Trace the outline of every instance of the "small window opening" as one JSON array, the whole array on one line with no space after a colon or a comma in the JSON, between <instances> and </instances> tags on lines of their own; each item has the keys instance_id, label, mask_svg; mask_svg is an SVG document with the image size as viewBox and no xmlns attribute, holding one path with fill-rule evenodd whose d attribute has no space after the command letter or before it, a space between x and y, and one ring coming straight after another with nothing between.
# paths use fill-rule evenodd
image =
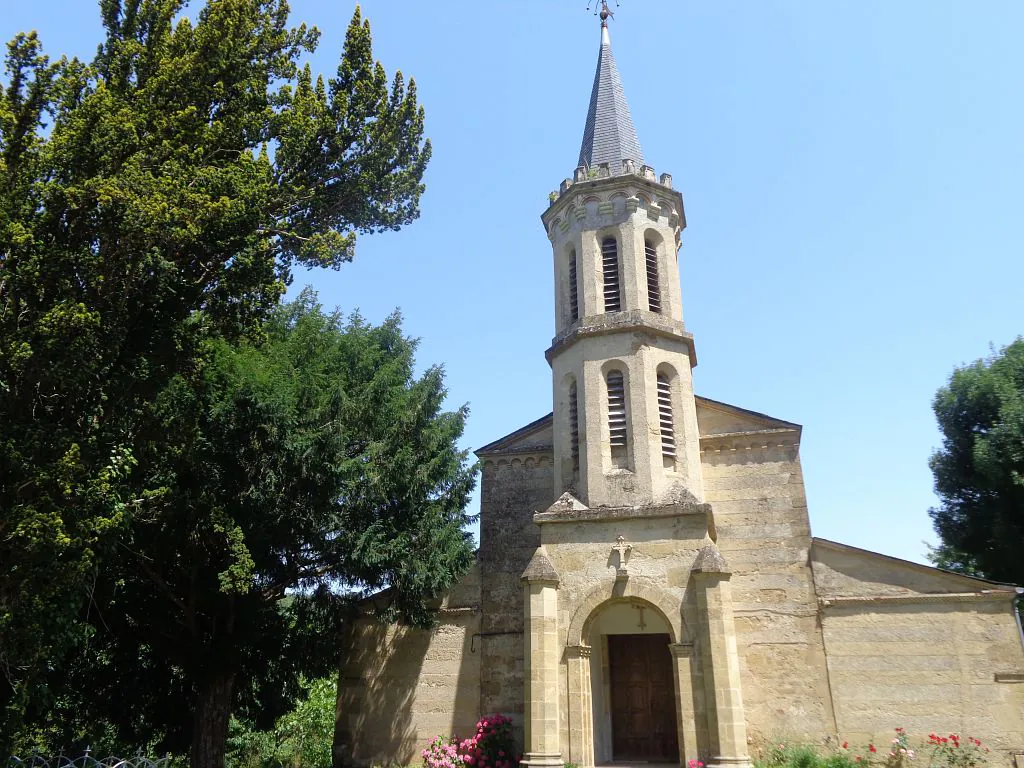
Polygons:
<instances>
[{"instance_id":1,"label":"small window opening","mask_svg":"<svg viewBox=\"0 0 1024 768\"><path fill-rule=\"evenodd\" d=\"M660 313L662 311L658 267L658 255L657 248L649 241L645 241L645 246L646 266L648 295L649 311Z\"/></svg>"},{"instance_id":2,"label":"small window opening","mask_svg":"<svg viewBox=\"0 0 1024 768\"><path fill-rule=\"evenodd\" d=\"M616 239L607 237L602 243L602 254L604 306L605 312L613 312L620 311L621 305L618 250Z\"/></svg>"},{"instance_id":3,"label":"small window opening","mask_svg":"<svg viewBox=\"0 0 1024 768\"><path fill-rule=\"evenodd\" d=\"M569 292L570 322L576 322L579 318L578 281L577 278L577 257L575 249L570 252L569 265Z\"/></svg>"},{"instance_id":4,"label":"small window opening","mask_svg":"<svg viewBox=\"0 0 1024 768\"><path fill-rule=\"evenodd\" d=\"M580 463L579 432L578 409L577 384L574 380L570 385L569 394L569 413L571 440L571 451L572 465L574 476L578 475Z\"/></svg>"},{"instance_id":5,"label":"small window opening","mask_svg":"<svg viewBox=\"0 0 1024 768\"><path fill-rule=\"evenodd\" d=\"M611 371L606 376L608 399L608 420L612 461L614 466L621 468L628 468L628 444L626 406L623 374L619 371Z\"/></svg>"},{"instance_id":6,"label":"small window opening","mask_svg":"<svg viewBox=\"0 0 1024 768\"><path fill-rule=\"evenodd\" d=\"M657 376L657 394L663 463L664 467L669 469L674 468L676 459L676 448L674 434L674 425L671 394L671 380L664 374L660 372Z\"/></svg>"}]
</instances>

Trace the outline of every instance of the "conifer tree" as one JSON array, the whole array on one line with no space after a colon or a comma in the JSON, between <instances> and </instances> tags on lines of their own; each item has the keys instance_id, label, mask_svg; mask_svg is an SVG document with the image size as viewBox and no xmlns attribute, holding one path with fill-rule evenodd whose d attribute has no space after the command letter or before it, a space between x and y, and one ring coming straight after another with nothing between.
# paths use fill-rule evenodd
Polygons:
<instances>
[{"instance_id":1,"label":"conifer tree","mask_svg":"<svg viewBox=\"0 0 1024 768\"><path fill-rule=\"evenodd\" d=\"M92 61L48 60L35 34L20 34L9 44L0 89L0 753L27 708L48 705L42 674L88 634L80 620L95 616L95 584L109 562L123 556L124 536L169 498L160 477L139 464L164 436L160 403L173 383L202 375L219 338L230 342L257 339L298 265L335 268L352 258L357 234L398 228L418 217L423 173L430 154L414 83L397 74L390 82L372 56L370 30L356 9L335 76L325 81L298 65L319 39L316 29L289 26L286 0L207 0L192 20L182 13L186 0L99 0L105 36Z\"/></svg>"},{"instance_id":2,"label":"conifer tree","mask_svg":"<svg viewBox=\"0 0 1024 768\"><path fill-rule=\"evenodd\" d=\"M86 739L90 726L117 724L119 742L181 753L191 748L192 766L221 766L233 710L268 726L292 704L302 677L324 676L336 670L341 629L356 600L387 588L390 598L383 618L424 626L433 620L427 605L470 567L473 555L464 512L475 477L458 445L466 410L442 411L445 391L440 367L414 377L414 342L403 336L397 314L378 327L322 310L308 289L294 302L282 306L266 324L266 341L236 344L215 341L199 375L177 375L156 401L161 434L139 452L139 470L161 494L127 523L118 552L97 580L90 651L67 671L70 705L50 717Z\"/></svg>"}]
</instances>

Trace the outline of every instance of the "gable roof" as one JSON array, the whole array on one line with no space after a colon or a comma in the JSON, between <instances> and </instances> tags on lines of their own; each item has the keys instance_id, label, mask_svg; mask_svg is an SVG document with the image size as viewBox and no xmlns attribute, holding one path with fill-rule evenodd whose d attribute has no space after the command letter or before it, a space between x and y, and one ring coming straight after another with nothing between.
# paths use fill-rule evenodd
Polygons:
<instances>
[{"instance_id":1,"label":"gable roof","mask_svg":"<svg viewBox=\"0 0 1024 768\"><path fill-rule=\"evenodd\" d=\"M765 429L780 429L803 430L801 425L770 416L766 414L718 401L705 397L695 395L697 406L728 414L751 427ZM708 434L701 430L702 437Z\"/></svg>"},{"instance_id":2,"label":"gable roof","mask_svg":"<svg viewBox=\"0 0 1024 768\"><path fill-rule=\"evenodd\" d=\"M552 451L551 431L553 424L553 414L550 413L476 450L475 455L480 456L495 454L531 453ZM802 430L800 425L763 414L703 397L695 396L698 408L707 408L727 415L733 418L728 429L733 432L752 431ZM701 437L707 436L702 429Z\"/></svg>"},{"instance_id":3,"label":"gable roof","mask_svg":"<svg viewBox=\"0 0 1024 768\"><path fill-rule=\"evenodd\" d=\"M499 453L534 452L540 450L550 450L552 446L550 438L546 440L542 439L544 431L550 431L553 423L553 413L550 413L476 450L475 455L480 456Z\"/></svg>"},{"instance_id":4,"label":"gable roof","mask_svg":"<svg viewBox=\"0 0 1024 768\"><path fill-rule=\"evenodd\" d=\"M815 549L829 550L858 558L864 561L874 561L880 565L887 565L915 572L926 579L941 579L928 585L929 590L939 593L951 591L948 585L957 585L964 589L983 591L997 590L1012 593L1016 592L1016 585L989 580L906 560L818 537L812 537L812 563L817 559Z\"/></svg>"}]
</instances>

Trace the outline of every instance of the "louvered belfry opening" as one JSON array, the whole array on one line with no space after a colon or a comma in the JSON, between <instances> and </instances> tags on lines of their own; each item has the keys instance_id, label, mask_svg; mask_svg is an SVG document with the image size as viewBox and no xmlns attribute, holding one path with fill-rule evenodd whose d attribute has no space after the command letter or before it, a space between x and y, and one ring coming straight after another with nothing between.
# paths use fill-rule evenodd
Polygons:
<instances>
[{"instance_id":1,"label":"louvered belfry opening","mask_svg":"<svg viewBox=\"0 0 1024 768\"><path fill-rule=\"evenodd\" d=\"M580 462L579 431L577 383L573 381L570 386L569 391L569 414L572 464L574 480L578 478Z\"/></svg>"},{"instance_id":2,"label":"louvered belfry opening","mask_svg":"<svg viewBox=\"0 0 1024 768\"><path fill-rule=\"evenodd\" d=\"M645 241L646 272L647 276L648 302L650 311L659 313L662 311L658 264L658 254L656 246L649 241Z\"/></svg>"},{"instance_id":3,"label":"louvered belfry opening","mask_svg":"<svg viewBox=\"0 0 1024 768\"><path fill-rule=\"evenodd\" d=\"M671 380L668 375L659 372L657 376L657 393L663 464L665 468L674 468L676 459L676 451L671 390Z\"/></svg>"},{"instance_id":4,"label":"louvered belfry opening","mask_svg":"<svg viewBox=\"0 0 1024 768\"><path fill-rule=\"evenodd\" d=\"M570 323L576 322L579 318L578 282L577 275L577 260L576 249L570 250L569 261L569 297Z\"/></svg>"},{"instance_id":5,"label":"louvered belfry opening","mask_svg":"<svg viewBox=\"0 0 1024 768\"><path fill-rule=\"evenodd\" d=\"M621 310L621 297L618 250L617 241L613 238L605 238L602 243L601 250L602 254L603 280L604 308L605 312L615 312Z\"/></svg>"},{"instance_id":6,"label":"louvered belfry opening","mask_svg":"<svg viewBox=\"0 0 1024 768\"><path fill-rule=\"evenodd\" d=\"M628 468L628 444L627 421L624 379L622 371L610 371L606 376L608 400L608 422L612 462L616 467Z\"/></svg>"}]
</instances>

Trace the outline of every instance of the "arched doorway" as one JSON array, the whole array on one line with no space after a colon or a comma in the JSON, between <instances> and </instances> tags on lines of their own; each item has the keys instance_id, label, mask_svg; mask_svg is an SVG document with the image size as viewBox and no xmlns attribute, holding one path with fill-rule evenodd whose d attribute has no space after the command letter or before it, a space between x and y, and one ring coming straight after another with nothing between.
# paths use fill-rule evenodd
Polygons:
<instances>
[{"instance_id":1,"label":"arched doorway","mask_svg":"<svg viewBox=\"0 0 1024 768\"><path fill-rule=\"evenodd\" d=\"M674 681L674 665L670 647L673 641L672 629L665 615L652 603L635 597L605 601L591 615L584 630L587 645L591 647L590 668L594 748L594 760L597 765L616 762L679 763L679 749Z\"/></svg>"}]
</instances>

